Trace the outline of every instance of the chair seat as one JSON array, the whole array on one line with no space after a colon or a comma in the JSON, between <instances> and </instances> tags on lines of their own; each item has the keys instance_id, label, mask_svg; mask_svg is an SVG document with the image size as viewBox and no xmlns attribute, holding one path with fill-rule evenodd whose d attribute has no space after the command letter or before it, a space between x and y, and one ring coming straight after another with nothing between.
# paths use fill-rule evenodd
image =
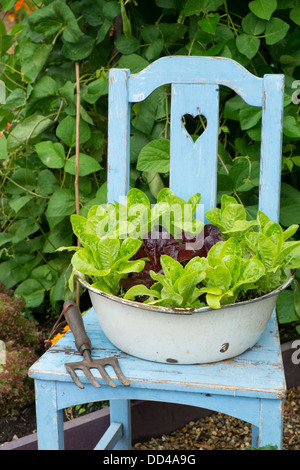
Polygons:
<instances>
[{"instance_id":1,"label":"chair seat","mask_svg":"<svg viewBox=\"0 0 300 470\"><path fill-rule=\"evenodd\" d=\"M190 405L218 411L243 420L252 424L252 443L256 448L260 445L276 445L280 450L282 443L282 418L286 387L275 314L272 315L263 336L255 346L236 358L215 363L187 365L157 363L136 358L121 351L108 340L102 330L92 307L83 317L86 330L92 344L92 359L99 359L114 356L118 358L121 369L130 382L129 386L122 385L118 380L111 366L107 367L107 371L118 387L113 388L106 384L97 369L92 369L93 374L100 384L100 389L92 386L81 371L76 371L85 388L80 390L72 380L65 367L65 363L81 361L81 357L76 348L73 334L69 331L36 362L29 370L29 376L35 379L38 438L40 450L64 449L63 409L77 404L110 399L110 409L111 425L93 450L113 449L131 449L131 437L130 400L149 400Z\"/></svg>"},{"instance_id":2,"label":"chair seat","mask_svg":"<svg viewBox=\"0 0 300 470\"><path fill-rule=\"evenodd\" d=\"M237 357L232 359L210 364L183 365L173 364L165 364L143 360L129 355L119 350L107 339L100 326L93 308L84 315L84 322L87 333L92 343L92 358L97 359L114 356L118 358L121 369L130 382L130 388L143 389L188 391L192 393L210 393L215 390L218 394L249 397L276 398L285 395L286 388L281 355L278 345L278 335L276 321L272 315L264 334L254 347ZM72 380L65 368L64 363L80 361L81 355L76 351L73 334L69 331L53 346L30 368L29 375L33 378L63 382L71 382ZM94 369L93 374L102 386L106 385L98 370ZM82 372L76 371L83 384L89 383ZM114 381L116 376L113 370L109 367L108 372ZM116 380L118 387L122 385Z\"/></svg>"}]
</instances>

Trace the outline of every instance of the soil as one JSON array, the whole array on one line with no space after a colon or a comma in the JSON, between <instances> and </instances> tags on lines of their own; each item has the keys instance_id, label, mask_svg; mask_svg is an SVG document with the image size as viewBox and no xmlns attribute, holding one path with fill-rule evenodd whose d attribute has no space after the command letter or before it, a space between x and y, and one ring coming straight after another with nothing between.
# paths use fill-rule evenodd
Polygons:
<instances>
[{"instance_id":1,"label":"soil","mask_svg":"<svg viewBox=\"0 0 300 470\"><path fill-rule=\"evenodd\" d=\"M35 408L34 404L22 410L19 416L9 416L0 418L0 444L3 444L19 438L24 437L33 433L36 432L36 423Z\"/></svg>"}]
</instances>

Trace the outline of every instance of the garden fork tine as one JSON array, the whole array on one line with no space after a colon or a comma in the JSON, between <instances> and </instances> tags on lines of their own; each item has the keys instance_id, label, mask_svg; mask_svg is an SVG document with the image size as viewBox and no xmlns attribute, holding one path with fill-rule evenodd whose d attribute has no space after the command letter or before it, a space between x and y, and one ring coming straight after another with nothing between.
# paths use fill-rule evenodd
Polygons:
<instances>
[{"instance_id":1,"label":"garden fork tine","mask_svg":"<svg viewBox=\"0 0 300 470\"><path fill-rule=\"evenodd\" d=\"M75 303L71 301L66 301L64 305L64 312L66 320L74 336L76 347L84 359L80 362L66 363L65 366L74 382L79 388L83 389L84 387L76 373L75 370L82 370L89 381L95 387L100 388L100 385L90 371L93 368L97 369L107 384L112 387L116 387L116 385L110 377L105 369L106 364L112 366L118 378L123 385L128 386L129 382L122 372L116 357L111 357L100 359L92 359L91 354L91 344L90 340L86 334L81 314L79 309Z\"/></svg>"}]
</instances>

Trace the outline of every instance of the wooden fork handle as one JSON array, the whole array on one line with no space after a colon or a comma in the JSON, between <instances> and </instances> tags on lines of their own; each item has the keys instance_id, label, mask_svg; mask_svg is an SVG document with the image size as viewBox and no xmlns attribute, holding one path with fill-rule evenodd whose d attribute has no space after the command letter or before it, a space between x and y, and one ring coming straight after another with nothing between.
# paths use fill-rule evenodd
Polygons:
<instances>
[{"instance_id":1,"label":"wooden fork handle","mask_svg":"<svg viewBox=\"0 0 300 470\"><path fill-rule=\"evenodd\" d=\"M75 339L75 343L76 347L81 355L83 355L83 352L87 350L91 351L91 342L89 338L86 333L83 322L81 313L78 307L75 302L68 300L64 302L64 311L65 309L64 315L67 322L73 334Z\"/></svg>"}]
</instances>

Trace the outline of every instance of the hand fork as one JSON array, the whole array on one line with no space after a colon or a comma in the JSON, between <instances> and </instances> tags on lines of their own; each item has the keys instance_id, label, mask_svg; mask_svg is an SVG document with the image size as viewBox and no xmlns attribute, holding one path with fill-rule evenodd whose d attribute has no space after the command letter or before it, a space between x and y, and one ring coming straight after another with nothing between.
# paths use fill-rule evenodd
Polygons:
<instances>
[{"instance_id":1,"label":"hand fork","mask_svg":"<svg viewBox=\"0 0 300 470\"><path fill-rule=\"evenodd\" d=\"M66 363L65 366L67 370L74 382L80 389L85 388L74 370L82 370L89 381L95 387L100 388L100 385L90 371L90 369L95 368L99 371L102 377L109 386L116 387L116 385L105 370L105 366L108 365L112 366L118 378L124 386L128 386L130 381L123 375L116 357L111 357L100 359L92 359L91 354L92 349L90 340L86 333L80 311L77 305L71 301L66 301L64 304L65 318L74 336L76 347L84 359L80 362Z\"/></svg>"}]
</instances>

